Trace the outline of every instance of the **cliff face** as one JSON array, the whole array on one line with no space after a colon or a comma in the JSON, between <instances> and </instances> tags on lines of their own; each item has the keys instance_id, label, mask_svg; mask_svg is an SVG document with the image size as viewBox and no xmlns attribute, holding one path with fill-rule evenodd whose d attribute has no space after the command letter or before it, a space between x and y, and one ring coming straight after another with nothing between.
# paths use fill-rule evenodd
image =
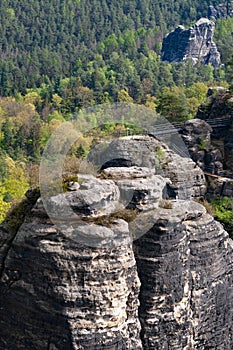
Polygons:
<instances>
[{"instance_id":1,"label":"cliff face","mask_svg":"<svg viewBox=\"0 0 233 350\"><path fill-rule=\"evenodd\" d=\"M223 169L223 154L220 147L214 146L212 143L212 137L213 129L208 123L203 120L197 119L193 119L184 123L182 130L182 136L188 148L191 157L199 167L204 170L217 175L222 173Z\"/></svg>"},{"instance_id":2,"label":"cliff face","mask_svg":"<svg viewBox=\"0 0 233 350\"><path fill-rule=\"evenodd\" d=\"M232 277L233 249L232 242L220 224L207 214L205 208L193 200L202 196L206 189L203 173L190 159L177 156L163 144L154 138L140 136L125 138L98 145L88 158L103 169L97 178L91 175L82 178L80 188L51 199L55 206L62 202L62 196L66 198L76 214L76 221L72 218L68 222L56 224L47 216L40 198L15 236L1 228L0 243L1 250L0 317L0 349L35 349L39 350L50 349L121 350L202 349L229 350L233 348L232 329Z\"/></svg>"},{"instance_id":3,"label":"cliff face","mask_svg":"<svg viewBox=\"0 0 233 350\"><path fill-rule=\"evenodd\" d=\"M0 349L101 349L105 346L114 349L141 349L141 343L139 335L140 327L138 317L138 303L139 281L131 243L129 239L127 223L122 220L117 221L110 230L113 236L121 234L121 245L111 249L85 247L75 241L73 237L65 237L47 220L42 220L34 215L29 222L25 223L19 231L5 263L1 281L1 326ZM99 226L98 229L105 230Z\"/></svg>"},{"instance_id":4,"label":"cliff face","mask_svg":"<svg viewBox=\"0 0 233 350\"><path fill-rule=\"evenodd\" d=\"M213 43L214 27L214 22L204 18L200 18L190 29L186 29L182 26L178 26L175 30L170 33L164 38L161 52L162 60L170 62L179 62L183 61L192 60L194 64L199 61L203 64L210 64L217 68L221 64L220 55L214 42Z\"/></svg>"},{"instance_id":5,"label":"cliff face","mask_svg":"<svg viewBox=\"0 0 233 350\"><path fill-rule=\"evenodd\" d=\"M230 311L232 301L232 243L220 224L216 223L211 216L205 213L202 207L192 202L185 202L174 205L173 209L162 211L158 220L148 233L135 243L138 268L141 284L139 316L142 326L142 340L144 349L206 349L210 348L217 349L232 349L232 311Z\"/></svg>"}]
</instances>

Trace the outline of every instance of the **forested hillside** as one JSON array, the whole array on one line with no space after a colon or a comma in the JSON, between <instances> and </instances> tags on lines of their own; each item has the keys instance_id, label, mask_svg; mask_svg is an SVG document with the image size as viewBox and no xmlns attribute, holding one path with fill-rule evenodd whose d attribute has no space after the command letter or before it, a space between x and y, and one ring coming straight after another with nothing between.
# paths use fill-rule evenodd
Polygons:
<instances>
[{"instance_id":1,"label":"forested hillside","mask_svg":"<svg viewBox=\"0 0 233 350\"><path fill-rule=\"evenodd\" d=\"M194 67L192 62L167 64L161 61L160 54L163 36L180 24L189 26L202 16L207 16L209 4L216 5L223 1L197 1L117 0L7 0L1 0L0 5L0 181L0 221L12 203L20 197L28 186L33 186L36 182L37 167L45 144L55 128L79 110L96 103L133 101L146 106L164 115L170 120L184 120L194 117L198 107L205 98L209 85L219 85L230 86L232 79L232 70L231 61L233 53L232 38L233 18L218 19L216 23L215 40L220 51L224 65L217 69L209 65L205 66L198 64ZM90 146L90 142L85 142L74 152L76 156L82 156Z\"/></svg>"},{"instance_id":2,"label":"forested hillside","mask_svg":"<svg viewBox=\"0 0 233 350\"><path fill-rule=\"evenodd\" d=\"M110 60L112 66L111 70L115 71L118 57L114 57L114 52L126 54L129 59L136 59L137 54L139 63L142 54L148 56L148 50L153 49L159 54L162 37L170 30L179 24L188 25L202 16L207 16L209 4L217 4L222 1L189 1L180 0L176 1L138 0L110 0L74 0L19 0L2 0L0 6L0 49L1 95L10 95L29 87L37 87L42 83L54 82L61 77L67 77L78 74L86 69L88 61L95 61L96 66L106 65L106 60ZM91 85L86 76L83 83Z\"/></svg>"}]
</instances>

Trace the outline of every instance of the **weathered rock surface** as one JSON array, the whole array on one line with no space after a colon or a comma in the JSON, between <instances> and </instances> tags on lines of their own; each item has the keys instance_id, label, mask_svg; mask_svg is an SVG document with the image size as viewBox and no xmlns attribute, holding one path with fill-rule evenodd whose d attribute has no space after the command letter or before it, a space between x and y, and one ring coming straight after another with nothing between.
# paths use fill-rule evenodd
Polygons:
<instances>
[{"instance_id":1,"label":"weathered rock surface","mask_svg":"<svg viewBox=\"0 0 233 350\"><path fill-rule=\"evenodd\" d=\"M139 335L140 327L138 316L138 303L139 283L135 261L129 236L127 223L122 220L116 221L110 230L116 235L121 235L121 245L111 249L84 247L77 242L74 237L66 237L51 224L33 216L28 223L23 224L6 259L1 278L0 291L0 311L1 317L0 348L5 350L16 349L54 349L142 349ZM95 231L95 224L91 227Z\"/></svg>"},{"instance_id":2,"label":"weathered rock surface","mask_svg":"<svg viewBox=\"0 0 233 350\"><path fill-rule=\"evenodd\" d=\"M224 196L232 198L233 196L233 180L232 178L222 177L213 177L209 176L208 179L208 190L207 197L208 199L212 199L221 196L219 197L224 197Z\"/></svg>"},{"instance_id":3,"label":"weathered rock surface","mask_svg":"<svg viewBox=\"0 0 233 350\"><path fill-rule=\"evenodd\" d=\"M205 179L202 170L189 158L182 157L172 151L164 144L160 141L152 137L146 136L135 136L116 139L111 142L97 145L94 150L89 153L89 161L97 167L101 168L103 166L110 160L127 160L135 166L142 167L147 167L150 169L154 169L155 174L170 179L171 183L168 187L168 192L182 199L194 197L201 197L205 194L206 188ZM120 167L120 163L119 161L118 167Z\"/></svg>"},{"instance_id":4,"label":"weathered rock surface","mask_svg":"<svg viewBox=\"0 0 233 350\"><path fill-rule=\"evenodd\" d=\"M212 164L212 168L208 169L213 173L220 174L226 177L233 177L233 144L232 140L233 126L233 96L232 92L221 87L209 89L207 101L200 106L196 117L198 118L212 124L212 130L210 133L211 143L211 147L207 149L205 163Z\"/></svg>"},{"instance_id":5,"label":"weathered rock surface","mask_svg":"<svg viewBox=\"0 0 233 350\"><path fill-rule=\"evenodd\" d=\"M232 115L233 109L233 105L232 92L220 86L218 87L212 87L208 89L207 95L208 99L199 107L196 117L200 119L207 120L217 119L228 118Z\"/></svg>"},{"instance_id":6,"label":"weathered rock surface","mask_svg":"<svg viewBox=\"0 0 233 350\"><path fill-rule=\"evenodd\" d=\"M182 130L182 136L188 149L190 156L194 161L202 170L212 174L222 174L223 170L224 158L224 152L216 145L212 144L212 135L213 129L208 123L203 120L198 119L194 119L188 121L184 123Z\"/></svg>"},{"instance_id":7,"label":"weathered rock surface","mask_svg":"<svg viewBox=\"0 0 233 350\"><path fill-rule=\"evenodd\" d=\"M154 175L152 169L134 166L126 168L122 167L115 167L106 168L102 173L113 178L115 182L119 188L121 195L121 199L122 203L125 203L126 208L133 209L137 209L141 211L150 210L158 207L160 199L167 197L167 186L172 184L170 180L163 177L159 175Z\"/></svg>"},{"instance_id":8,"label":"weathered rock surface","mask_svg":"<svg viewBox=\"0 0 233 350\"><path fill-rule=\"evenodd\" d=\"M200 18L191 28L185 29L182 25L178 26L175 30L170 33L164 38L161 52L162 60L170 62L179 62L183 61L192 60L195 65L199 61L203 64L210 64L216 67L220 66L221 62L219 53L215 44L213 40L214 30L214 22L209 20L205 18Z\"/></svg>"},{"instance_id":9,"label":"weathered rock surface","mask_svg":"<svg viewBox=\"0 0 233 350\"><path fill-rule=\"evenodd\" d=\"M233 346L233 310L232 306L233 252L232 241L219 223L206 213L205 207L192 200L202 196L206 189L203 171L191 160L177 155L153 137L128 137L98 145L89 156L93 164L103 169L97 176L84 176L76 190L53 197L49 203L58 209L65 198L73 210L73 217L60 225L47 216L40 198L16 234L9 232L4 226L0 227L0 350L45 350L163 350L168 349L181 350L231 350ZM128 211L138 213L127 223L121 208L121 217L113 215L113 202L121 202L122 198L127 200ZM87 204L93 212L79 211Z\"/></svg>"},{"instance_id":10,"label":"weathered rock surface","mask_svg":"<svg viewBox=\"0 0 233 350\"><path fill-rule=\"evenodd\" d=\"M52 197L50 201L54 211L57 212L65 206L64 200L66 201L75 213L79 214L90 215L95 213L110 214L112 210L113 212L118 202L120 197L120 193L118 188L112 180L102 181L91 175L84 176L80 177L81 183L79 192L78 190L67 193Z\"/></svg>"},{"instance_id":11,"label":"weathered rock surface","mask_svg":"<svg viewBox=\"0 0 233 350\"><path fill-rule=\"evenodd\" d=\"M135 242L135 254L137 261L139 277L141 282L139 317L142 325L142 340L144 349L154 349L158 350L173 349L231 349L232 345L232 332L231 328L233 319L232 304L232 264L233 260L232 247L232 242L220 224L214 221L212 217L205 213L204 208L197 203L184 201L173 202L173 208L161 210L158 217L154 212L154 225L145 235Z\"/></svg>"}]
</instances>

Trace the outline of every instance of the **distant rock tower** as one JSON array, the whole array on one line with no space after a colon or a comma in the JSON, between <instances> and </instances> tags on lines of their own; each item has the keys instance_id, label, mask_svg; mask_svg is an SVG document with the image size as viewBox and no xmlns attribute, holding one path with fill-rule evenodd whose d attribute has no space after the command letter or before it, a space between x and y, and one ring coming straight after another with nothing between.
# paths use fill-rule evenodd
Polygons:
<instances>
[{"instance_id":1,"label":"distant rock tower","mask_svg":"<svg viewBox=\"0 0 233 350\"><path fill-rule=\"evenodd\" d=\"M210 20L205 18L200 18L191 28L187 29L180 25L173 31L166 36L163 41L162 49L161 53L163 61L172 62L184 62L191 59L195 65L198 61L204 64L210 64L215 67L219 67L221 64L220 54L213 40L214 30L215 26L214 22Z\"/></svg>"},{"instance_id":2,"label":"distant rock tower","mask_svg":"<svg viewBox=\"0 0 233 350\"><path fill-rule=\"evenodd\" d=\"M213 19L220 19L229 17L233 17L233 1L229 1L229 0L224 3L221 3L215 6L211 5L208 8L208 18Z\"/></svg>"}]
</instances>

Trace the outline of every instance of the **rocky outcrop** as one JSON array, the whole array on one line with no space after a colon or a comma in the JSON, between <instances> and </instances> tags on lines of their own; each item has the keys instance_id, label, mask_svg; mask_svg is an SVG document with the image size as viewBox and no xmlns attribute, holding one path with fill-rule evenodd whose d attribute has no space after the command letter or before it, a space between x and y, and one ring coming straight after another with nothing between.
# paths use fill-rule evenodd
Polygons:
<instances>
[{"instance_id":1,"label":"rocky outcrop","mask_svg":"<svg viewBox=\"0 0 233 350\"><path fill-rule=\"evenodd\" d=\"M184 123L182 130L182 136L189 151L190 156L195 162L202 170L211 174L221 175L223 172L224 157L224 153L221 148L213 145L212 142L212 134L213 130L211 126L206 122L202 120L198 119L194 119L188 121Z\"/></svg>"},{"instance_id":2,"label":"rocky outcrop","mask_svg":"<svg viewBox=\"0 0 233 350\"><path fill-rule=\"evenodd\" d=\"M232 141L233 123L233 96L232 92L228 90L221 87L215 88L210 88L208 94L208 100L199 107L198 112L196 117L212 125L212 130L210 133L211 142L211 146L210 150L213 150L213 152L207 152L208 162L215 161L216 167L214 167L212 172L218 174L218 168L221 174L227 177L232 177L233 175L232 168L233 170L233 145ZM221 173L221 166L223 170Z\"/></svg>"},{"instance_id":3,"label":"rocky outcrop","mask_svg":"<svg viewBox=\"0 0 233 350\"><path fill-rule=\"evenodd\" d=\"M42 199L38 200L18 231L13 235L3 226L0 233L1 274L0 279L0 350L18 349L55 350L163 350L167 349L202 350L231 350L233 346L232 331L232 283L233 249L232 242L220 224L213 220L202 205L196 202L207 190L202 170L191 160L176 154L155 138L147 136L133 136L101 143L92 150L88 158L99 171L96 175L79 175L80 186L72 186L71 191L52 197L49 204L60 214L62 205L69 205L74 213L64 221L61 215L48 218Z\"/></svg>"},{"instance_id":4,"label":"rocky outcrop","mask_svg":"<svg viewBox=\"0 0 233 350\"><path fill-rule=\"evenodd\" d=\"M23 224L9 252L2 272L0 288L0 307L1 321L0 346L1 350L18 349L35 349L39 350L50 349L102 349L106 348L115 349L142 349L139 335L140 327L138 316L138 295L140 286L127 223L122 220L116 220L110 228L92 225L92 229L97 234L98 229L102 235L107 229L112 236L120 236L122 244L107 250L103 248L90 248L79 243L73 235L66 237L48 220L42 219L35 214Z\"/></svg>"},{"instance_id":5,"label":"rocky outcrop","mask_svg":"<svg viewBox=\"0 0 233 350\"><path fill-rule=\"evenodd\" d=\"M232 289L232 268L233 256L232 251L233 245L227 234L219 223L215 222L211 216L207 214L202 206L194 202L174 202L172 209L163 209L154 218L154 224L146 234L135 242L135 254L137 259L138 271L141 284L139 315L142 327L142 340L144 349L155 349L159 350L172 349L199 349L203 350L208 348L230 350L232 346L232 332L231 327L233 319L233 314L231 309Z\"/></svg>"},{"instance_id":6,"label":"rocky outcrop","mask_svg":"<svg viewBox=\"0 0 233 350\"><path fill-rule=\"evenodd\" d=\"M100 168L110 160L115 160L130 159L131 163L129 163L141 167L146 167L153 170L156 175L160 175L165 178L169 178L171 183L167 187L167 191L180 199L185 199L193 197L201 197L205 194L206 188L205 180L202 170L189 158L180 156L172 151L162 142L155 138L147 136L135 136L116 139L111 142L97 145L90 153L88 156L93 165ZM119 160L118 167L122 164Z\"/></svg>"},{"instance_id":7,"label":"rocky outcrop","mask_svg":"<svg viewBox=\"0 0 233 350\"><path fill-rule=\"evenodd\" d=\"M206 199L212 199L218 196L222 197L226 196L233 197L233 170L233 146L232 142L233 122L233 101L232 92L221 86L216 87L210 87L207 94L207 100L198 108L197 118L188 121L182 126L181 135L186 145L191 157L198 166L205 172L208 190L207 189Z\"/></svg>"},{"instance_id":8,"label":"rocky outcrop","mask_svg":"<svg viewBox=\"0 0 233 350\"><path fill-rule=\"evenodd\" d=\"M233 3L232 1L228 1L225 3L220 3L220 4L215 6L211 5L209 6L208 11L208 17L211 19L224 19L228 17L228 16L233 17Z\"/></svg>"},{"instance_id":9,"label":"rocky outcrop","mask_svg":"<svg viewBox=\"0 0 233 350\"><path fill-rule=\"evenodd\" d=\"M215 87L210 87L207 93L207 95L208 99L200 105L196 117L200 119L207 120L217 119L222 118L230 118L233 114L233 95L231 91L223 87L219 86Z\"/></svg>"},{"instance_id":10,"label":"rocky outcrop","mask_svg":"<svg viewBox=\"0 0 233 350\"><path fill-rule=\"evenodd\" d=\"M208 181L208 189L207 196L206 194L207 199L213 199L217 197L228 197L232 198L233 196L233 179L231 178L223 177L225 176L221 177L216 176L216 177L209 176L207 177Z\"/></svg>"},{"instance_id":11,"label":"rocky outcrop","mask_svg":"<svg viewBox=\"0 0 233 350\"><path fill-rule=\"evenodd\" d=\"M216 67L220 66L221 62L220 55L214 42L213 43L214 28L215 26L213 22L205 18L200 18L191 28L187 29L180 25L173 31L166 36L163 41L162 49L161 53L163 61L172 62L178 62L190 60L195 64L199 62L203 64L210 64Z\"/></svg>"}]
</instances>

